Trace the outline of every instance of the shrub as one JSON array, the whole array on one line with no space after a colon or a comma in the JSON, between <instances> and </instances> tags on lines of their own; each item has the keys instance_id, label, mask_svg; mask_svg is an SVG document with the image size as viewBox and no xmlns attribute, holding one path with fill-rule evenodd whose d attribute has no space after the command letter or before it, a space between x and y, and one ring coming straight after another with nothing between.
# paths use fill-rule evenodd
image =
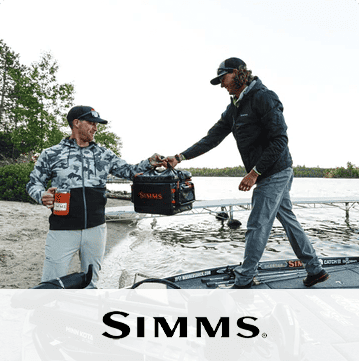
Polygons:
<instances>
[{"instance_id":1,"label":"shrub","mask_svg":"<svg viewBox=\"0 0 359 361\"><path fill-rule=\"evenodd\" d=\"M246 174L244 167L240 167L224 168L185 168L182 170L186 170L191 172L192 176L211 177L223 177L221 176L230 177L244 177Z\"/></svg>"},{"instance_id":2,"label":"shrub","mask_svg":"<svg viewBox=\"0 0 359 361\"><path fill-rule=\"evenodd\" d=\"M347 162L347 168L342 167L338 167L329 171L325 176L328 178L359 178L359 168L358 168L350 162Z\"/></svg>"},{"instance_id":3,"label":"shrub","mask_svg":"<svg viewBox=\"0 0 359 361\"><path fill-rule=\"evenodd\" d=\"M328 168L318 168L320 167L312 168L307 168L307 167L303 165L304 166L297 166L293 167L294 175L296 177L313 177L320 178L324 177L329 170Z\"/></svg>"},{"instance_id":4,"label":"shrub","mask_svg":"<svg viewBox=\"0 0 359 361\"><path fill-rule=\"evenodd\" d=\"M3 158L7 158L11 157L18 158L21 153L21 152L13 143L11 139L11 135L3 132L0 132L0 154Z\"/></svg>"},{"instance_id":5,"label":"shrub","mask_svg":"<svg viewBox=\"0 0 359 361\"><path fill-rule=\"evenodd\" d=\"M37 203L26 193L26 185L29 181L30 174L34 167L33 161L28 163L14 164L6 165L0 168L0 200L17 201L28 202L33 203Z\"/></svg>"}]
</instances>

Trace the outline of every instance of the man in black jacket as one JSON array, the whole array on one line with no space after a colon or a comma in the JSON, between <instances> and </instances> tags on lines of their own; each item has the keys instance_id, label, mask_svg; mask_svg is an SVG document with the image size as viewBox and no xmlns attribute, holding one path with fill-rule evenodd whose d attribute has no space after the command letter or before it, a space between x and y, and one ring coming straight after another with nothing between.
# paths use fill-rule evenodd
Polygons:
<instances>
[{"instance_id":1,"label":"man in black jacket","mask_svg":"<svg viewBox=\"0 0 359 361\"><path fill-rule=\"evenodd\" d=\"M250 288L257 270L258 263L262 256L275 218L279 220L284 227L290 243L296 255L304 264L308 273L307 277L303 281L305 286L309 287L317 283L327 280L329 276L321 266L315 251L292 211L292 206L289 193L293 179L292 159L288 146L287 128L283 115L283 107L277 95L272 91L266 88L258 77L253 77L252 73L241 59L235 58L229 58L222 62L219 67L215 78L211 80L211 85L219 85L226 89L232 97L230 103L218 122L211 128L206 136L185 151L173 157L167 157L166 160L173 166L186 159L192 159L210 150L220 144L229 133L233 133L247 173L239 185L239 190L248 191L256 184L253 191L252 204L252 210L247 223L246 242L243 264L235 269L236 280L233 288Z\"/></svg>"}]
</instances>

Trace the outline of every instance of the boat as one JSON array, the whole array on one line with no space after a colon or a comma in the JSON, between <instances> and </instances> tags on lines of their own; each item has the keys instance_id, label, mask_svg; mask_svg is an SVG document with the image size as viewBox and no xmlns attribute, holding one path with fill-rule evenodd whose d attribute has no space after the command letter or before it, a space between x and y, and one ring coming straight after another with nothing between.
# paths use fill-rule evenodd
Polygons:
<instances>
[{"instance_id":1,"label":"boat","mask_svg":"<svg viewBox=\"0 0 359 361\"><path fill-rule=\"evenodd\" d=\"M39 360L108 360L161 361L166 360L181 361L276 360L281 361L332 360L352 360L356 359L359 324L359 295L357 291L342 292L341 288L358 288L359 257L328 257L320 259L331 276L327 281L302 291L288 290L273 293L269 288L302 288L303 267L298 260L280 260L259 263L258 282L253 288L263 288L260 292L253 290L238 290L218 291L215 286L233 284L233 265L197 271L160 279L145 278L133 285L138 289L118 289L88 292L66 289L62 291L39 290L34 293L19 289L11 299L12 308L22 308L28 310L29 314L24 323L22 353L32 357L22 359L32 361L35 354ZM89 282L92 273L90 268L87 273L73 274L69 279L61 278L63 288L82 288ZM251 319L260 333L255 337L249 338L245 335L238 337L238 321L243 317ZM104 316L116 314L120 318L105 329ZM222 335L226 324L231 331L231 337ZM177 337L182 329L178 324L185 325L186 336ZM312 289L319 288L333 288L325 292L312 292ZM148 287L165 288L158 291L140 289ZM112 338L104 337L104 331L112 333ZM47 288L61 288L56 282ZM196 326L202 330L202 337L197 333ZM139 334L135 332L140 326L144 329ZM132 332L123 336L125 328ZM210 326L203 327L206 318ZM157 328L159 336L153 335ZM203 289L200 293L195 288Z\"/></svg>"},{"instance_id":2,"label":"boat","mask_svg":"<svg viewBox=\"0 0 359 361\"><path fill-rule=\"evenodd\" d=\"M135 276L134 282L130 288L164 288L187 289L205 289L228 288L232 286L235 280L234 269L242 264L235 265L227 265L184 273L162 278L154 278L138 273ZM258 268L258 274L254 277L252 289L307 289L302 280L306 277L307 273L301 261L297 259L282 260L264 261L259 263ZM320 261L323 267L330 275L329 279L324 282L318 283L310 288L317 289L342 289L359 288L359 257L319 257Z\"/></svg>"},{"instance_id":3,"label":"boat","mask_svg":"<svg viewBox=\"0 0 359 361\"><path fill-rule=\"evenodd\" d=\"M162 278L148 276L141 273L136 273L132 285L127 287L120 287L133 289L137 288L168 289L205 289L209 290L213 289L230 288L235 282L234 269L242 264L235 265L227 265L178 274ZM251 288L256 289L306 289L309 287L304 286L303 280L307 274L302 262L297 259L280 259L275 260L259 262L257 272ZM340 257L320 257L319 259L323 267L330 275L329 279L324 282L318 283L311 287L313 289L348 289L359 288L359 256L348 257L344 256ZM32 288L41 289L79 289L86 288L90 282L92 277L92 265L90 265L87 273L76 273L42 283Z\"/></svg>"}]
</instances>

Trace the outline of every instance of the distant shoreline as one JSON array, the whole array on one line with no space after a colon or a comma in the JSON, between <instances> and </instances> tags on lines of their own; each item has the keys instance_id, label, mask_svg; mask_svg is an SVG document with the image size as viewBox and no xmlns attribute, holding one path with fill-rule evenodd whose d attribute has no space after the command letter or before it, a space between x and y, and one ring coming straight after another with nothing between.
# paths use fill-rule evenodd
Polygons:
<instances>
[{"instance_id":1,"label":"distant shoreline","mask_svg":"<svg viewBox=\"0 0 359 361\"><path fill-rule=\"evenodd\" d=\"M347 164L347 168L342 167L332 168L309 167L301 166L297 166L293 167L294 173L294 177L307 178L359 178L359 168L349 162ZM185 170L190 172L192 176L213 177L244 177L247 173L244 167L239 166L237 167L215 168L176 168L179 170Z\"/></svg>"},{"instance_id":2,"label":"distant shoreline","mask_svg":"<svg viewBox=\"0 0 359 361\"><path fill-rule=\"evenodd\" d=\"M295 178L330 178L351 179L355 179L359 178L359 168L357 168L350 163L348 163L348 167L327 168L299 166L293 167L294 175ZM176 170L189 171L193 177L244 177L247 173L244 167L241 166L237 167L215 168L186 168L176 167ZM108 179L108 184L123 183L132 183L132 181L123 179L116 180ZM125 193L125 194L119 196L117 195L108 194L108 197L117 198L124 197L121 199L128 199L129 195ZM161 172L161 168L157 171Z\"/></svg>"}]
</instances>

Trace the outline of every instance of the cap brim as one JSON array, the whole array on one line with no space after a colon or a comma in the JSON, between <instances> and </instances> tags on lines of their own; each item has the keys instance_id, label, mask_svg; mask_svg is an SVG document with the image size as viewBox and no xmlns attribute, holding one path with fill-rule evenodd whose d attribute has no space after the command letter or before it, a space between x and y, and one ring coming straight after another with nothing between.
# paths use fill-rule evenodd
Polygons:
<instances>
[{"instance_id":1,"label":"cap brim","mask_svg":"<svg viewBox=\"0 0 359 361\"><path fill-rule=\"evenodd\" d=\"M87 117L87 116L83 119L91 122L95 122L103 124L107 124L108 122L108 121L98 117Z\"/></svg>"},{"instance_id":2,"label":"cap brim","mask_svg":"<svg viewBox=\"0 0 359 361\"><path fill-rule=\"evenodd\" d=\"M221 80L220 82L220 78L224 75L228 73L227 71L224 71L216 77L209 82L213 85L217 85L220 84Z\"/></svg>"}]
</instances>

